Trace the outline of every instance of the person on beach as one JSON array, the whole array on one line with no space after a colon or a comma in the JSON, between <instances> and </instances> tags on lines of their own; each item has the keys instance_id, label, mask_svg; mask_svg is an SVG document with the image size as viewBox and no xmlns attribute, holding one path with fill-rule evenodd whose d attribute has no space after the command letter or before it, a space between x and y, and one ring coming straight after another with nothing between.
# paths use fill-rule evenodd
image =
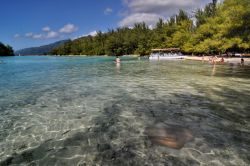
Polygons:
<instances>
[{"instance_id":1,"label":"person on beach","mask_svg":"<svg viewBox=\"0 0 250 166\"><path fill-rule=\"evenodd\" d=\"M211 63L214 64L216 64L217 56L213 56L211 59Z\"/></svg>"},{"instance_id":2,"label":"person on beach","mask_svg":"<svg viewBox=\"0 0 250 166\"><path fill-rule=\"evenodd\" d=\"M208 58L209 62L212 62L212 57L210 57Z\"/></svg>"},{"instance_id":3,"label":"person on beach","mask_svg":"<svg viewBox=\"0 0 250 166\"><path fill-rule=\"evenodd\" d=\"M224 58L222 57L220 61L222 63L224 63Z\"/></svg>"}]
</instances>

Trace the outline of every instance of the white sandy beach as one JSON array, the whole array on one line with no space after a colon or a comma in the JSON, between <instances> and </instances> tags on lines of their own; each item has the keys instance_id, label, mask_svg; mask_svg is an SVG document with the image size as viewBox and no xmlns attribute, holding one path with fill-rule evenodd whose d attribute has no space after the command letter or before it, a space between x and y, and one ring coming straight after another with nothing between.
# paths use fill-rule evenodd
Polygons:
<instances>
[{"instance_id":1,"label":"white sandy beach","mask_svg":"<svg viewBox=\"0 0 250 166\"><path fill-rule=\"evenodd\" d=\"M209 56L200 57L198 56L188 56L183 59L187 60L191 60L204 61L209 61L209 58L212 58ZM233 57L235 58L229 57L231 58L224 58L224 63L240 64L241 62L241 58L239 57ZM250 65L250 58L244 58L244 64L249 65ZM216 60L216 62L220 62L221 58L219 56Z\"/></svg>"}]
</instances>

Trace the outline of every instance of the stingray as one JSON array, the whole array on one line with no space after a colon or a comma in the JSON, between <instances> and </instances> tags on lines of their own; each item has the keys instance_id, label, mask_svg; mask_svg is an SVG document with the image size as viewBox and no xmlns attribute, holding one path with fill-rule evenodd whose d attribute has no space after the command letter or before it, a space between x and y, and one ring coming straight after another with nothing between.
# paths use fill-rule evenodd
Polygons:
<instances>
[{"instance_id":1,"label":"stingray","mask_svg":"<svg viewBox=\"0 0 250 166\"><path fill-rule=\"evenodd\" d=\"M193 140L193 136L191 131L187 129L180 126L168 124L169 125L161 124L156 124L156 125L146 128L145 132L147 136L148 136L152 143L159 145L164 146L175 149L181 149L186 143L191 141Z\"/></svg>"}]
</instances>

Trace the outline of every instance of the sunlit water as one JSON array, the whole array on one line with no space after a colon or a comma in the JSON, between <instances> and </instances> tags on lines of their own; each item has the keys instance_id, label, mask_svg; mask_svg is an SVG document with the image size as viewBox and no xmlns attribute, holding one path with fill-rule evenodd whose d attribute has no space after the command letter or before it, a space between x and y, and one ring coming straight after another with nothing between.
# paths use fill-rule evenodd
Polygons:
<instances>
[{"instance_id":1,"label":"sunlit water","mask_svg":"<svg viewBox=\"0 0 250 166\"><path fill-rule=\"evenodd\" d=\"M213 66L207 63L187 61L169 61L151 62L145 59L128 58L122 59L122 63L118 66L113 62L114 58L99 57L10 57L1 58L5 63L0 65L0 165L135 165L233 165L238 166L250 165L250 70L249 66L229 65L221 65ZM151 141L145 131L148 127L160 124L158 123L183 127L192 132L193 139L187 143L179 150L155 144Z\"/></svg>"}]
</instances>

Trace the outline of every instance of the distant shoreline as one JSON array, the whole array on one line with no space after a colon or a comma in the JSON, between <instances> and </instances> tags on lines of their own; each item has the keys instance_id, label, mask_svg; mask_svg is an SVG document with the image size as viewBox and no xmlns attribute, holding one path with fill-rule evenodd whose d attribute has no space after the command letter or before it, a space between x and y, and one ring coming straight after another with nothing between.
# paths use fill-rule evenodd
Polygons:
<instances>
[{"instance_id":1,"label":"distant shoreline","mask_svg":"<svg viewBox=\"0 0 250 166\"><path fill-rule=\"evenodd\" d=\"M61 57L115 57L115 55L21 55L21 57L30 56L44 56ZM209 59L213 56L194 56L189 55L184 58L184 60L201 61L207 62L211 61ZM224 57L224 63L235 64L240 64L241 62L241 57ZM250 57L245 58L244 56L244 64L249 65L250 65ZM134 55L123 55L120 57L144 57L146 56ZM218 57L215 61L215 62L220 63L221 57ZM1 57L5 57L7 56L3 56ZM17 54L16 56L18 57ZM150 55L145 55L148 56Z\"/></svg>"},{"instance_id":2,"label":"distant shoreline","mask_svg":"<svg viewBox=\"0 0 250 166\"><path fill-rule=\"evenodd\" d=\"M210 60L208 59L212 57L210 56L203 56L205 57L199 56L188 56L183 59L187 60L200 61L201 61L209 62ZM224 63L235 64L240 64L241 62L241 57L224 57ZM250 58L243 58L244 60L244 64L250 65ZM220 62L221 58L221 57L219 57L214 61L217 63L222 63Z\"/></svg>"}]
</instances>

